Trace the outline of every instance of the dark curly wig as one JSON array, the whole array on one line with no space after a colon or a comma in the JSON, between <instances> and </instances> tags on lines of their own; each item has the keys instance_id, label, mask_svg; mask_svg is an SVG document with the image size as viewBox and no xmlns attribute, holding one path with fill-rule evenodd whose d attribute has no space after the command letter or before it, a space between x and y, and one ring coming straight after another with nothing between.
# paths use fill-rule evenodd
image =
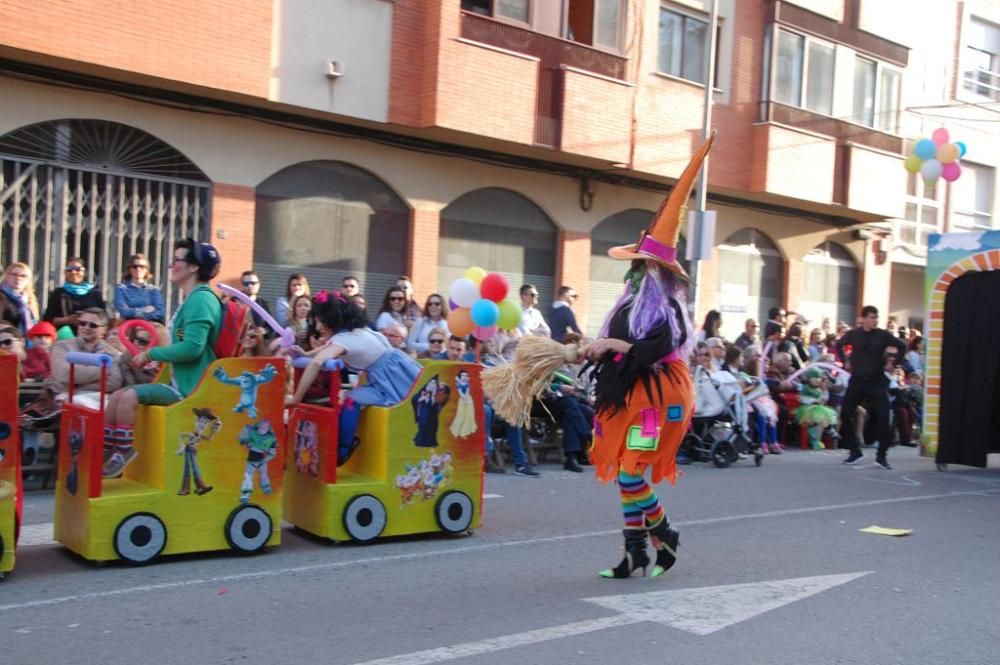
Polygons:
<instances>
[{"instance_id":1,"label":"dark curly wig","mask_svg":"<svg viewBox=\"0 0 1000 665\"><path fill-rule=\"evenodd\" d=\"M313 321L320 321L334 333L367 327L368 322L364 312L338 292L331 293L327 292L319 292L314 298L311 315Z\"/></svg>"}]
</instances>

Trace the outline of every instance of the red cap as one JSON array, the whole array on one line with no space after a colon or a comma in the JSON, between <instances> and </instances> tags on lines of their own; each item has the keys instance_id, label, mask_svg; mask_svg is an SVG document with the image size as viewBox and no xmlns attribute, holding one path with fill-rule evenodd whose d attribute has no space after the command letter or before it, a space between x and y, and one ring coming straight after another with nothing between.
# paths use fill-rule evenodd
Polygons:
<instances>
[{"instance_id":1,"label":"red cap","mask_svg":"<svg viewBox=\"0 0 1000 665\"><path fill-rule=\"evenodd\" d=\"M30 328L27 335L29 339L38 336L47 336L53 339L57 337L56 329L50 322L42 321Z\"/></svg>"}]
</instances>

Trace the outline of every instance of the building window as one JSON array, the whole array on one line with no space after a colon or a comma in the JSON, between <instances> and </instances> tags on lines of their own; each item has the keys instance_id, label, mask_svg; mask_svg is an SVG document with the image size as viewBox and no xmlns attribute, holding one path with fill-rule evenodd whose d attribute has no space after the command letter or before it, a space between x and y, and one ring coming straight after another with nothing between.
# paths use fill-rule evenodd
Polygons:
<instances>
[{"instance_id":1,"label":"building window","mask_svg":"<svg viewBox=\"0 0 1000 665\"><path fill-rule=\"evenodd\" d=\"M509 19L523 23L530 23L529 0L462 0L461 6L463 10L482 15Z\"/></svg>"},{"instance_id":2,"label":"building window","mask_svg":"<svg viewBox=\"0 0 1000 665\"><path fill-rule=\"evenodd\" d=\"M568 0L566 19L566 38L581 43L617 51L621 50L621 33L625 18L622 0Z\"/></svg>"},{"instance_id":3,"label":"building window","mask_svg":"<svg viewBox=\"0 0 1000 665\"><path fill-rule=\"evenodd\" d=\"M992 100L1000 100L1000 26L974 17L969 22L963 56L963 85L965 89Z\"/></svg>"},{"instance_id":4,"label":"building window","mask_svg":"<svg viewBox=\"0 0 1000 665\"><path fill-rule=\"evenodd\" d=\"M953 211L953 219L955 226L963 228L988 229L993 228L992 212L993 208L993 194L995 171L991 167L963 162L961 177L954 183L952 191Z\"/></svg>"},{"instance_id":5,"label":"building window","mask_svg":"<svg viewBox=\"0 0 1000 665\"><path fill-rule=\"evenodd\" d=\"M784 30L779 30L778 43L777 64L775 68L775 101L794 106L802 107L815 112L831 116L833 106L834 50L832 45Z\"/></svg>"},{"instance_id":6,"label":"building window","mask_svg":"<svg viewBox=\"0 0 1000 665\"><path fill-rule=\"evenodd\" d=\"M896 220L894 236L897 244L913 256L926 256L928 234L940 232L941 205L939 201L939 190L936 185L929 185L915 174L909 174L907 184L906 210L904 219Z\"/></svg>"},{"instance_id":7,"label":"building window","mask_svg":"<svg viewBox=\"0 0 1000 665\"><path fill-rule=\"evenodd\" d=\"M899 72L867 58L856 57L854 64L853 107L852 121L884 131L896 133L900 82L901 77Z\"/></svg>"},{"instance_id":8,"label":"building window","mask_svg":"<svg viewBox=\"0 0 1000 665\"><path fill-rule=\"evenodd\" d=\"M658 68L660 72L702 84L706 83L707 67L705 61L706 40L708 39L708 22L667 8L661 8L659 26L659 45ZM716 48L716 68L714 80L718 86L718 53L720 28L717 33Z\"/></svg>"},{"instance_id":9,"label":"building window","mask_svg":"<svg viewBox=\"0 0 1000 665\"><path fill-rule=\"evenodd\" d=\"M746 228L735 233L718 246L718 308L723 314L723 335L730 340L738 337L747 318L752 318L760 323L768 321L767 313L771 307L781 306L784 296L784 261L776 245L764 234L754 229Z\"/></svg>"}]
</instances>

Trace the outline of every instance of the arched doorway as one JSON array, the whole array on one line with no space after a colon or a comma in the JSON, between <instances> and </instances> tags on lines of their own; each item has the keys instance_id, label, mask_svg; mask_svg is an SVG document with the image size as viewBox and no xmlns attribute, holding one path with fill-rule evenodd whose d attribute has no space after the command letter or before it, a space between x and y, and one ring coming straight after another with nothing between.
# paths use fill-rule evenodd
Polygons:
<instances>
[{"instance_id":1,"label":"arched doorway","mask_svg":"<svg viewBox=\"0 0 1000 665\"><path fill-rule=\"evenodd\" d=\"M835 329L837 321L846 321L852 326L858 314L858 267L850 253L842 246L833 242L825 242L812 250L804 259L804 267L801 309L803 314L817 325L825 318L829 318Z\"/></svg>"},{"instance_id":2,"label":"arched doorway","mask_svg":"<svg viewBox=\"0 0 1000 665\"><path fill-rule=\"evenodd\" d=\"M519 303L517 292L522 284L533 283L540 293L540 309L545 315L554 296L557 241L557 228L548 216L536 205L521 194L501 188L484 188L464 194L441 211L440 220L438 287L444 293L455 279L461 278L468 267L475 266L504 274L510 282L511 293L509 298Z\"/></svg>"},{"instance_id":3,"label":"arched doorway","mask_svg":"<svg viewBox=\"0 0 1000 665\"><path fill-rule=\"evenodd\" d=\"M313 290L339 288L343 276L352 275L358 278L372 316L376 312L385 292L406 270L409 239L410 210L404 200L375 175L346 163L331 161L312 161L289 166L266 179L256 188L254 267L261 279L261 294L271 303L284 294L289 275L298 271L306 275Z\"/></svg>"},{"instance_id":4,"label":"arched doorway","mask_svg":"<svg viewBox=\"0 0 1000 665\"><path fill-rule=\"evenodd\" d=\"M145 252L163 289L168 309L177 302L167 277L174 239L189 237L208 239L211 185L204 173L176 149L141 129L103 120L68 119L31 124L0 137L0 218L3 222L0 238L0 260L5 265L14 260L30 264L36 275L35 290L43 301L50 290L62 283L64 261L71 256L82 256L89 268L88 278L101 289L107 301L113 301L113 287L120 279L128 254Z\"/></svg>"},{"instance_id":5,"label":"arched doorway","mask_svg":"<svg viewBox=\"0 0 1000 665\"><path fill-rule=\"evenodd\" d=\"M753 318L762 323L768 320L767 313L770 308L782 305L784 290L784 261L776 245L764 234L752 228L745 228L733 234L719 246L719 272L718 295L719 309L723 315L723 335L729 340L735 339L743 330L746 318Z\"/></svg>"},{"instance_id":6,"label":"arched doorway","mask_svg":"<svg viewBox=\"0 0 1000 665\"><path fill-rule=\"evenodd\" d=\"M613 259L608 256L608 248L636 242L639 238L642 231L648 227L654 215L652 211L637 209L630 209L613 214L601 221L591 232L591 248L589 294L589 308L587 314L586 332L592 336L597 333L604 318L623 291L623 280L628 267L628 262ZM683 263L685 254L685 238L681 236L678 242L678 256Z\"/></svg>"}]
</instances>

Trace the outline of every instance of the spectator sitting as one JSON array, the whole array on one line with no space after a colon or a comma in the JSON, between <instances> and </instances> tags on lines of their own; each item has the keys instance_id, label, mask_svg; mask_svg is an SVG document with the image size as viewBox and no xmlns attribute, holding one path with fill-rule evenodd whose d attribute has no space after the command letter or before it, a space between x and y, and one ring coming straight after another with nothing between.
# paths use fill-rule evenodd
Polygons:
<instances>
[{"instance_id":1,"label":"spectator sitting","mask_svg":"<svg viewBox=\"0 0 1000 665\"><path fill-rule=\"evenodd\" d=\"M406 330L404 326L396 323L392 323L378 331L387 339L393 348L403 349L406 341Z\"/></svg>"},{"instance_id":2,"label":"spectator sitting","mask_svg":"<svg viewBox=\"0 0 1000 665\"><path fill-rule=\"evenodd\" d=\"M27 264L15 262L8 265L5 271L3 282L0 286L0 320L5 321L18 328L24 337L39 319L39 309L32 282L33 278L31 269Z\"/></svg>"},{"instance_id":3,"label":"spectator sitting","mask_svg":"<svg viewBox=\"0 0 1000 665\"><path fill-rule=\"evenodd\" d=\"M716 310L710 310L707 314L704 321L702 329L698 333L698 341L706 341L711 338L721 338L722 317L720 312Z\"/></svg>"},{"instance_id":4,"label":"spectator sitting","mask_svg":"<svg viewBox=\"0 0 1000 665\"><path fill-rule=\"evenodd\" d=\"M380 331L386 328L393 323L400 324L405 327L407 319L404 314L406 307L406 295L404 290L400 287L394 286L387 290L383 300L382 306L375 321L375 329Z\"/></svg>"},{"instance_id":5,"label":"spectator sitting","mask_svg":"<svg viewBox=\"0 0 1000 665\"><path fill-rule=\"evenodd\" d=\"M452 361L463 361L466 354L467 346L466 338L458 336L452 334L447 342L446 351L446 359Z\"/></svg>"},{"instance_id":6,"label":"spectator sitting","mask_svg":"<svg viewBox=\"0 0 1000 665\"><path fill-rule=\"evenodd\" d=\"M293 298L290 308L291 318L286 324L292 328L295 334L296 344L304 348L308 346L309 332L309 316L312 305L312 301L310 295L300 295Z\"/></svg>"},{"instance_id":7,"label":"spectator sitting","mask_svg":"<svg viewBox=\"0 0 1000 665\"><path fill-rule=\"evenodd\" d=\"M354 275L349 275L344 277L342 281L341 294L350 299L360 294L360 287L358 279Z\"/></svg>"},{"instance_id":8,"label":"spectator sitting","mask_svg":"<svg viewBox=\"0 0 1000 665\"><path fill-rule=\"evenodd\" d=\"M433 328L428 335L428 349L417 356L421 359L430 359L437 360L448 359L448 354L445 345L450 335L444 328Z\"/></svg>"},{"instance_id":9,"label":"spectator sitting","mask_svg":"<svg viewBox=\"0 0 1000 665\"><path fill-rule=\"evenodd\" d=\"M291 326L295 316L294 309L292 309L297 298L310 295L309 283L304 274L298 273L293 273L289 278L286 287L286 294L278 298L276 305L276 319L280 326Z\"/></svg>"},{"instance_id":10,"label":"spectator sitting","mask_svg":"<svg viewBox=\"0 0 1000 665\"><path fill-rule=\"evenodd\" d=\"M22 374L26 380L44 380L51 376L50 353L52 345L55 343L56 335L55 327L50 323L45 321L35 324L28 332L31 347L26 352L26 357L22 366Z\"/></svg>"},{"instance_id":11,"label":"spectator sitting","mask_svg":"<svg viewBox=\"0 0 1000 665\"><path fill-rule=\"evenodd\" d=\"M758 324L754 319L750 318L745 321L745 328L743 333L738 337L734 343L735 348L742 350L753 344L759 344L760 340L757 333L758 329Z\"/></svg>"},{"instance_id":12,"label":"spectator sitting","mask_svg":"<svg viewBox=\"0 0 1000 665\"><path fill-rule=\"evenodd\" d=\"M826 336L824 343L824 350L823 355L831 355L835 357L837 355L836 346L838 338L836 334L830 334Z\"/></svg>"},{"instance_id":13,"label":"spectator sitting","mask_svg":"<svg viewBox=\"0 0 1000 665\"><path fill-rule=\"evenodd\" d=\"M160 362L151 361L139 369L132 364L133 353L126 348L116 360L115 366L120 373L123 387L151 383L159 372ZM169 343L169 335L165 327L161 324L156 324L157 332L155 339L149 330L135 326L128 329L125 335L139 353L149 350L153 346L155 341L157 345Z\"/></svg>"},{"instance_id":14,"label":"spectator sitting","mask_svg":"<svg viewBox=\"0 0 1000 665\"><path fill-rule=\"evenodd\" d=\"M814 362L818 360L820 356L826 353L826 348L823 339L823 332L818 328L814 328L810 333L809 341L807 349L809 356L809 361Z\"/></svg>"},{"instance_id":15,"label":"spectator sitting","mask_svg":"<svg viewBox=\"0 0 1000 665\"><path fill-rule=\"evenodd\" d=\"M106 354L115 359L121 354L105 341L108 319L104 310L99 308L86 308L77 317L79 336L55 342L51 350L51 365L52 375L49 381L49 386L56 395L56 402L65 402L68 397L70 373L70 365L66 359L66 354L71 352L98 353ZM78 365L74 369L74 403L93 409L101 409L99 395L102 369L98 367ZM112 393L121 387L122 378L119 372L107 371L106 395Z\"/></svg>"},{"instance_id":16,"label":"spectator sitting","mask_svg":"<svg viewBox=\"0 0 1000 665\"><path fill-rule=\"evenodd\" d=\"M569 331L582 336L572 306L578 297L573 288L562 285L558 291L557 299L553 302L550 312L548 322L551 329L551 337L556 341L562 343Z\"/></svg>"},{"instance_id":17,"label":"spectator sitting","mask_svg":"<svg viewBox=\"0 0 1000 665\"><path fill-rule=\"evenodd\" d=\"M419 306L414 299L414 288L408 276L403 275L397 279L396 286L403 290L406 300L404 310L404 322L409 330L424 315L424 311Z\"/></svg>"},{"instance_id":18,"label":"spectator sitting","mask_svg":"<svg viewBox=\"0 0 1000 665\"><path fill-rule=\"evenodd\" d=\"M134 254L129 258L126 270L122 277L122 281L115 286L114 294L115 309L122 319L139 319L163 323L165 319L165 311L163 298L159 289L151 282L153 277L149 270L149 263L144 254Z\"/></svg>"},{"instance_id":19,"label":"spectator sitting","mask_svg":"<svg viewBox=\"0 0 1000 665\"><path fill-rule=\"evenodd\" d=\"M910 339L908 346L909 351L905 354L904 361L905 368L912 373L921 373L923 370L923 338L918 336Z\"/></svg>"},{"instance_id":20,"label":"spectator sitting","mask_svg":"<svg viewBox=\"0 0 1000 665\"><path fill-rule=\"evenodd\" d=\"M773 321L769 321L765 326L764 332L765 336L764 343L764 348L767 353L766 361L771 363L776 354L782 351L783 340L784 336L784 326Z\"/></svg>"},{"instance_id":21,"label":"spectator sitting","mask_svg":"<svg viewBox=\"0 0 1000 665\"><path fill-rule=\"evenodd\" d=\"M238 357L261 357L268 356L269 354L266 342L266 330L262 327L251 327L246 330L241 338L238 354Z\"/></svg>"},{"instance_id":22,"label":"spectator sitting","mask_svg":"<svg viewBox=\"0 0 1000 665\"><path fill-rule=\"evenodd\" d=\"M806 349L802 339L803 325L797 321L790 326L783 344L781 350L789 353L792 363L793 369L801 369L809 360L809 353Z\"/></svg>"},{"instance_id":23,"label":"spectator sitting","mask_svg":"<svg viewBox=\"0 0 1000 665\"><path fill-rule=\"evenodd\" d=\"M246 270L241 275L242 291L267 312L271 313L270 307L267 301L258 295L261 287L261 282L259 277L253 270ZM255 326L260 327L264 326L264 321L263 317L251 308L251 313Z\"/></svg>"},{"instance_id":24,"label":"spectator sitting","mask_svg":"<svg viewBox=\"0 0 1000 665\"><path fill-rule=\"evenodd\" d=\"M366 297L359 293L348 297L351 303L355 305L358 308L366 322L367 327L372 330L375 330L374 323L370 321L368 314Z\"/></svg>"},{"instance_id":25,"label":"spectator sitting","mask_svg":"<svg viewBox=\"0 0 1000 665\"><path fill-rule=\"evenodd\" d=\"M447 321L447 308L443 298L439 293L433 293L426 300L424 310L424 316L418 320L410 330L406 343L407 348L416 352L418 356L431 350L429 344L429 338L433 332L439 330L444 332L446 338L450 333Z\"/></svg>"},{"instance_id":26,"label":"spectator sitting","mask_svg":"<svg viewBox=\"0 0 1000 665\"><path fill-rule=\"evenodd\" d=\"M518 328L522 335L531 335L551 337L551 330L541 313L537 308L539 293L533 285L525 284L520 289L520 293L522 316Z\"/></svg>"},{"instance_id":27,"label":"spectator sitting","mask_svg":"<svg viewBox=\"0 0 1000 665\"><path fill-rule=\"evenodd\" d=\"M789 380L789 378L793 372L791 355L786 352L779 352L773 355L773 359L766 371L766 375L768 384L772 389L772 393L791 390L793 387Z\"/></svg>"},{"instance_id":28,"label":"spectator sitting","mask_svg":"<svg viewBox=\"0 0 1000 665\"><path fill-rule=\"evenodd\" d=\"M711 371L718 371L722 369L725 361L726 350L726 346L722 339L718 337L710 337L704 342L709 352L710 358Z\"/></svg>"},{"instance_id":29,"label":"spectator sitting","mask_svg":"<svg viewBox=\"0 0 1000 665\"><path fill-rule=\"evenodd\" d=\"M66 262L64 273L65 280L62 286L55 289L48 295L47 307L43 319L53 324L57 329L67 325L77 335L77 321L82 311L91 307L106 311L106 303L99 289L96 289L94 284L85 281L86 268L82 259L78 257L71 257Z\"/></svg>"}]
</instances>

